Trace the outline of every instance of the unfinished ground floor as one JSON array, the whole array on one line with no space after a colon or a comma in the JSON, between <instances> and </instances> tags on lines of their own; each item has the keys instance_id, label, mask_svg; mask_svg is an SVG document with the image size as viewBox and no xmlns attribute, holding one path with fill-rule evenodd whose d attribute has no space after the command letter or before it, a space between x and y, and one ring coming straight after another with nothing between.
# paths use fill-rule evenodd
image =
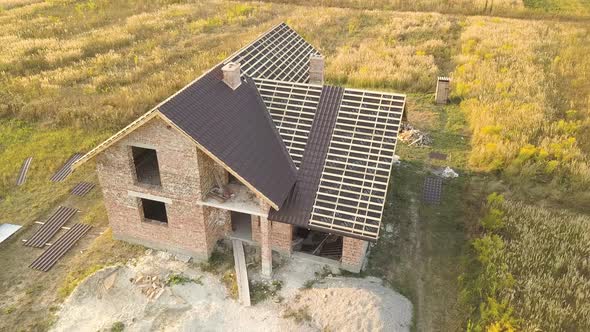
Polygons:
<instances>
[{"instance_id":1,"label":"unfinished ground floor","mask_svg":"<svg viewBox=\"0 0 590 332\"><path fill-rule=\"evenodd\" d=\"M238 239L252 246L259 247L262 274L270 277L272 273L272 258L273 252L289 257L293 255L338 267L351 272L359 272L363 266L368 245L367 241L346 237L270 220L266 216L196 204L192 205L173 202L157 204L159 197L142 198L138 196L134 199L136 206L125 208L122 214L114 215L113 212L121 209L115 206L109 205L110 222L113 232L113 236L117 239L146 246L152 248L192 257L197 260L205 260L211 255L219 241L225 239ZM150 219L156 216L161 220ZM186 215L188 210L193 215ZM111 201L106 204L116 204Z\"/></svg>"}]
</instances>

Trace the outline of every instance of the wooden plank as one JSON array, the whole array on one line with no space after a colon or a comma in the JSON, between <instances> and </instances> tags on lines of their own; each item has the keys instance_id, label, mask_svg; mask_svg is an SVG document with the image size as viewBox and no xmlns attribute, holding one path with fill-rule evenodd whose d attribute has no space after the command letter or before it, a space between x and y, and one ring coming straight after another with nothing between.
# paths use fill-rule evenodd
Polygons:
<instances>
[{"instance_id":1,"label":"wooden plank","mask_svg":"<svg viewBox=\"0 0 590 332\"><path fill-rule=\"evenodd\" d=\"M60 230L67 221L73 217L73 216L78 210L71 208L60 206L29 240L24 243L25 246L40 248L44 247L47 242Z\"/></svg>"},{"instance_id":2,"label":"wooden plank","mask_svg":"<svg viewBox=\"0 0 590 332\"><path fill-rule=\"evenodd\" d=\"M50 180L53 182L60 182L66 179L72 172L72 164L85 155L82 153L77 153L73 155L72 155L58 171L52 176Z\"/></svg>"},{"instance_id":3,"label":"wooden plank","mask_svg":"<svg viewBox=\"0 0 590 332\"><path fill-rule=\"evenodd\" d=\"M94 188L95 184L87 182L80 182L72 189L71 193L74 195L80 196L84 196Z\"/></svg>"},{"instance_id":4,"label":"wooden plank","mask_svg":"<svg viewBox=\"0 0 590 332\"><path fill-rule=\"evenodd\" d=\"M27 174L32 160L32 157L27 157L29 158L26 158L21 167L16 183L17 186L21 186L25 183Z\"/></svg>"},{"instance_id":5,"label":"wooden plank","mask_svg":"<svg viewBox=\"0 0 590 332\"><path fill-rule=\"evenodd\" d=\"M92 228L90 225L76 223L73 227L69 230L47 249L36 259L31 264L29 267L38 270L45 272L49 271L57 262L62 257Z\"/></svg>"},{"instance_id":6,"label":"wooden plank","mask_svg":"<svg viewBox=\"0 0 590 332\"><path fill-rule=\"evenodd\" d=\"M236 278L238 286L239 300L242 305L247 306L251 305L249 290L249 286L245 258L242 241L236 239L232 239L233 253L235 262Z\"/></svg>"}]
</instances>

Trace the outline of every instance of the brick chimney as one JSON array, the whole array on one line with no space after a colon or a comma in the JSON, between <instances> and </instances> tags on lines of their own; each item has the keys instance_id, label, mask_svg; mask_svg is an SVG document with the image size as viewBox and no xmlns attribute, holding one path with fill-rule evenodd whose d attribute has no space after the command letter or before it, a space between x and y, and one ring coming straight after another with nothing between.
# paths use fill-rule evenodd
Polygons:
<instances>
[{"instance_id":1,"label":"brick chimney","mask_svg":"<svg viewBox=\"0 0 590 332\"><path fill-rule=\"evenodd\" d=\"M313 84L323 84L324 80L324 60L323 56L319 55L311 55L309 62L309 76L310 74L309 82Z\"/></svg>"},{"instance_id":2,"label":"brick chimney","mask_svg":"<svg viewBox=\"0 0 590 332\"><path fill-rule=\"evenodd\" d=\"M223 75L223 81L233 90L237 89L241 83L240 73L241 74L240 63L230 62L222 67Z\"/></svg>"}]
</instances>

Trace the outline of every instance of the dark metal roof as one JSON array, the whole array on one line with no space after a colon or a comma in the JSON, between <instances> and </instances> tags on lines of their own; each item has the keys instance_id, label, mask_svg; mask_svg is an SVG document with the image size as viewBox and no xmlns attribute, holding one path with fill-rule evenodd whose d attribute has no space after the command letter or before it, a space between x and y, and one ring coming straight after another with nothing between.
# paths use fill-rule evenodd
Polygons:
<instances>
[{"instance_id":1,"label":"dark metal roof","mask_svg":"<svg viewBox=\"0 0 590 332\"><path fill-rule=\"evenodd\" d=\"M159 106L159 110L174 123L271 201L280 208L296 180L296 168L252 80L246 77L237 89L233 90L222 81L223 74L220 65Z\"/></svg>"},{"instance_id":2,"label":"dark metal roof","mask_svg":"<svg viewBox=\"0 0 590 332\"><path fill-rule=\"evenodd\" d=\"M60 230L63 225L75 215L78 210L68 207L60 206L45 222L35 233L28 241L23 244L26 246L40 248L44 247L47 242Z\"/></svg>"},{"instance_id":3,"label":"dark metal roof","mask_svg":"<svg viewBox=\"0 0 590 332\"><path fill-rule=\"evenodd\" d=\"M279 221L304 227L308 225L328 149L330 140L337 116L344 89L330 86L324 86L322 90L321 94L307 143L299 170L295 186L288 197L283 207L278 211L271 209L269 213L269 219Z\"/></svg>"},{"instance_id":4,"label":"dark metal roof","mask_svg":"<svg viewBox=\"0 0 590 332\"><path fill-rule=\"evenodd\" d=\"M240 62L242 73L250 77L296 82L308 82L309 78L309 59L311 55L319 55L320 53L310 44L305 41L299 34L284 23L281 23L227 59L224 63L233 62Z\"/></svg>"}]
</instances>

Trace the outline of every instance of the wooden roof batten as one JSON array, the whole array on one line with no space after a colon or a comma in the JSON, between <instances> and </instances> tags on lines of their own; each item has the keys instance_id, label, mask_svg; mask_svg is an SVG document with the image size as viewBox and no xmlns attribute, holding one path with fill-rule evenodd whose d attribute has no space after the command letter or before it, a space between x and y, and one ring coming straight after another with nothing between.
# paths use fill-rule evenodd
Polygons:
<instances>
[{"instance_id":1,"label":"wooden roof batten","mask_svg":"<svg viewBox=\"0 0 590 332\"><path fill-rule=\"evenodd\" d=\"M319 183L306 227L371 241L376 241L378 237L401 121L405 111L406 95L396 93L345 88L339 103L335 103L336 112L334 125L330 130ZM258 197L274 209L279 209L276 203L266 196L226 163L199 142L193 132L182 123L175 123L175 116L165 109L166 103L221 65L233 61L243 60L246 68L242 72L245 80L253 73L260 73L262 77L255 77L252 81L292 161L298 169L301 165L311 129L320 108L319 102L326 85L309 83L306 68L310 54L319 53L292 29L283 23L279 23L257 38L209 70L124 128L97 146L73 164L72 169L77 168L150 120L158 117L188 138L203 152L240 181ZM266 53L277 49L283 53L275 55ZM261 186L261 190L273 195Z\"/></svg>"}]
</instances>

